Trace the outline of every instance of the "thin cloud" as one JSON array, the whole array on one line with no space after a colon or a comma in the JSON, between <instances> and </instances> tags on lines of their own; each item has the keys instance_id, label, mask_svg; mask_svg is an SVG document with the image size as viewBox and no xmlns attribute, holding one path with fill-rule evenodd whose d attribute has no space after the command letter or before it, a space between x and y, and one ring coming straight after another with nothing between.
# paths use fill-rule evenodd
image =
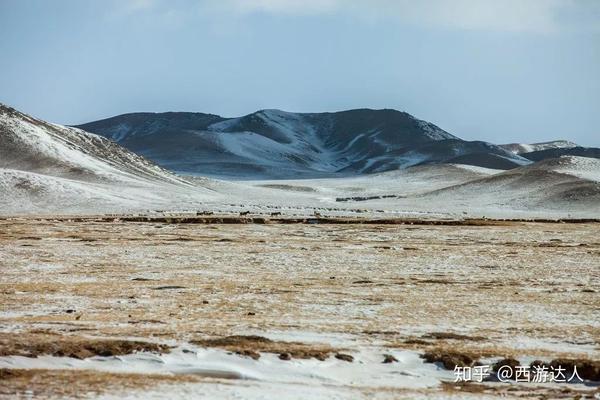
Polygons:
<instances>
[{"instance_id":1,"label":"thin cloud","mask_svg":"<svg viewBox=\"0 0 600 400\"><path fill-rule=\"evenodd\" d=\"M321 15L335 15L344 16L368 23L390 22L429 29L452 29L509 32L551 33L570 32L600 32L600 1L595 0L397 0L194 0L121 0L115 2L117 9L117 15L126 16L139 15L152 16L158 20L165 18L180 22L194 20L201 17L221 23L228 19L238 20L247 16L258 14L307 17Z\"/></svg>"},{"instance_id":2,"label":"thin cloud","mask_svg":"<svg viewBox=\"0 0 600 400\"><path fill-rule=\"evenodd\" d=\"M430 28L506 31L513 32L530 32L549 33L564 30L600 30L600 18L589 18L589 15L600 16L600 2L585 0L422 0L418 1L408 0L221 0L221 7L237 14L261 13L291 15L309 15L338 13L371 20L393 19L402 23ZM570 16L581 16L581 18L567 18Z\"/></svg>"},{"instance_id":3,"label":"thin cloud","mask_svg":"<svg viewBox=\"0 0 600 400\"><path fill-rule=\"evenodd\" d=\"M117 3L119 8L119 12L123 14L131 14L140 12L152 9L156 6L159 0L124 0L126 1L121 1Z\"/></svg>"},{"instance_id":4,"label":"thin cloud","mask_svg":"<svg viewBox=\"0 0 600 400\"><path fill-rule=\"evenodd\" d=\"M341 1L337 0L252 0L248 1L244 0L223 0L223 3L237 12L245 13L260 12L279 14L298 14L305 15L327 13L338 10L342 7Z\"/></svg>"},{"instance_id":5,"label":"thin cloud","mask_svg":"<svg viewBox=\"0 0 600 400\"><path fill-rule=\"evenodd\" d=\"M196 7L193 3L186 0L182 1L148 0L116 0L114 9L106 14L109 19L133 21L138 24L142 24L151 25L157 27L164 27L175 28L185 26L187 20L191 21ZM201 4L202 2L196 4Z\"/></svg>"}]
</instances>

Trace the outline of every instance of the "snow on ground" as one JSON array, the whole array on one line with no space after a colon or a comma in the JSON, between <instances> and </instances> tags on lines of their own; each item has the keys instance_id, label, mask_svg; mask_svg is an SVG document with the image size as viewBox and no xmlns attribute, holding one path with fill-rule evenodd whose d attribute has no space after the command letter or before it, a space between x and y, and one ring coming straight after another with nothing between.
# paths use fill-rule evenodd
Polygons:
<instances>
[{"instance_id":1,"label":"snow on ground","mask_svg":"<svg viewBox=\"0 0 600 400\"><path fill-rule=\"evenodd\" d=\"M55 213L95 213L135 212L142 210L173 208L173 200L180 203L176 206L184 208L203 204L207 201L216 197L204 190L166 183L158 184L142 180L130 180L128 184L87 182L78 180L51 176L16 170L0 169L0 214Z\"/></svg>"},{"instance_id":2,"label":"snow on ground","mask_svg":"<svg viewBox=\"0 0 600 400\"><path fill-rule=\"evenodd\" d=\"M213 379L199 383L184 383L166 388L156 388L137 393L133 390L128 393L111 393L98 397L103 399L120 398L163 398L167 391L171 399L202 398L223 398L264 399L273 396L282 399L304 399L309 395L311 399L342 399L373 398L364 393L372 391L382 397L387 390L397 398L400 389L416 394L418 390L430 389L428 398L442 395L434 391L444 382L452 382L456 378L453 371L445 370L434 364L423 363L419 353L408 350L393 350L365 348L353 353L354 359L352 363L332 358L322 362L314 359L282 361L274 354L263 354L259 360L242 357L223 350L198 348L192 345L185 345L176 348L167 354L140 353L114 357L94 357L82 360L64 357L41 356L36 358L16 356L0 357L0 368L56 370L89 370L114 373L189 375ZM521 389L545 387L551 389L561 388L593 392L593 388L585 384L531 383L520 383ZM395 357L397 363L383 364L380 359L382 351ZM505 385L501 383L486 383L489 388ZM530 357L519 360L527 364L534 360ZM491 364L499 359L493 358L484 361Z\"/></svg>"},{"instance_id":3,"label":"snow on ground","mask_svg":"<svg viewBox=\"0 0 600 400\"><path fill-rule=\"evenodd\" d=\"M424 388L438 386L441 379L452 380L453 372L441 370L433 364L425 364L417 352L379 349L363 349L351 354L355 357L354 362L343 361L332 357L324 361L313 359L296 359L288 361L281 361L276 354L263 354L259 360L244 357L219 349L203 349L189 344L175 349L170 353L161 355L146 353L115 357L98 357L82 360L59 357L42 356L34 359L20 356L0 357L0 368L80 369L91 369L108 372L155 374L189 374L214 377L230 377L243 380L263 382L271 384L314 385L361 388L378 387L401 388ZM386 364L381 363L383 353L389 353L398 359L398 363Z\"/></svg>"},{"instance_id":4,"label":"snow on ground","mask_svg":"<svg viewBox=\"0 0 600 400\"><path fill-rule=\"evenodd\" d=\"M533 171L525 167L524 172L513 171L505 172L464 165L442 165L422 166L378 174L341 178L231 182L196 178L192 187L180 185L143 181L132 181L128 184L84 182L77 180L13 170L0 170L0 210L5 214L36 212L75 213L130 213L160 210L179 212L194 211L208 211L230 213L245 211L267 215L278 211L285 215L310 216L317 210L321 215L340 216L348 215L367 218L386 217L461 218L466 215L474 217L531 218L597 217L600 213L600 203L593 191L597 185L600 168L596 160L579 158L577 163ZM562 194L565 190L580 201Z\"/></svg>"}]
</instances>

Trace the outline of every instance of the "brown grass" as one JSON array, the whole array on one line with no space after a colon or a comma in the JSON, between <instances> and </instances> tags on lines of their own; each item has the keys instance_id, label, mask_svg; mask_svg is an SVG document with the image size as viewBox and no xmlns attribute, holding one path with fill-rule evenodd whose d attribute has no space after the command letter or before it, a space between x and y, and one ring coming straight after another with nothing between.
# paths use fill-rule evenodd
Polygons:
<instances>
[{"instance_id":1,"label":"brown grass","mask_svg":"<svg viewBox=\"0 0 600 400\"><path fill-rule=\"evenodd\" d=\"M317 332L325 338L340 334L350 338L347 354L362 346L474 354L487 357L583 358L600 359L599 294L595 284L600 278L600 224L539 224L515 222L479 226L475 223L461 226L393 224L198 224L169 221L130 222L46 220L0 220L0 314L3 330L14 332L11 344L0 347L5 354L70 354L78 357L143 350L160 352L169 350L147 346L158 338L183 343L195 339L198 344L221 348L255 357L264 351L276 354L294 353L294 357L333 357L338 351L324 338L321 345L260 340L218 341L231 335L261 332ZM128 338L134 336L145 344L106 342L104 338ZM520 346L521 337L528 341L529 347ZM545 242L561 246L540 247ZM375 248L388 245L389 250Z\"/></svg>"},{"instance_id":2,"label":"brown grass","mask_svg":"<svg viewBox=\"0 0 600 400\"><path fill-rule=\"evenodd\" d=\"M469 398L476 398L475 396L492 396L500 398L523 399L575 399L582 400L587 399L591 400L597 398L593 396L600 394L600 390L590 391L585 391L574 389L568 387L558 388L523 386L518 386L509 384L497 385L493 386L489 385L471 382L443 382L441 386L443 391L454 396L469 395L474 396Z\"/></svg>"},{"instance_id":3,"label":"brown grass","mask_svg":"<svg viewBox=\"0 0 600 400\"><path fill-rule=\"evenodd\" d=\"M34 357L45 355L82 359L95 356L113 356L130 354L143 351L147 352L164 353L169 352L169 347L165 345L141 341L136 341L112 339L95 339L71 336L64 336L41 334L28 334L0 333L0 356L10 356L17 355L29 357Z\"/></svg>"},{"instance_id":4,"label":"brown grass","mask_svg":"<svg viewBox=\"0 0 600 400\"><path fill-rule=\"evenodd\" d=\"M87 398L110 392L143 390L160 384L174 384L188 382L197 382L199 378L192 376L145 375L135 374L122 374L82 370L54 370L34 369L30 370L16 369L0 369L0 399L8 399L25 398L42 399Z\"/></svg>"},{"instance_id":5,"label":"brown grass","mask_svg":"<svg viewBox=\"0 0 600 400\"><path fill-rule=\"evenodd\" d=\"M338 351L327 345L308 344L297 342L274 341L264 337L252 335L246 336L238 335L219 338L191 340L191 343L204 347L215 347L224 349L242 355L258 358L257 355L260 352L280 354L287 354L292 358L306 359L313 358L320 360L325 360L333 353Z\"/></svg>"}]
</instances>

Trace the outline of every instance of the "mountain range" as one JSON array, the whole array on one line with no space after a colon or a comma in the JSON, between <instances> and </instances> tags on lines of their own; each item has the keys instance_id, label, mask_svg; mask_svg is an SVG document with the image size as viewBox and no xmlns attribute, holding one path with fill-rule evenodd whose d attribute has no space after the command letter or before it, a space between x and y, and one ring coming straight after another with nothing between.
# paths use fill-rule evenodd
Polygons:
<instances>
[{"instance_id":1,"label":"mountain range","mask_svg":"<svg viewBox=\"0 0 600 400\"><path fill-rule=\"evenodd\" d=\"M80 129L47 122L0 104L0 214L59 214L152 213L162 210L177 212L250 212L262 214L311 215L315 212L337 215L436 218L473 216L518 217L597 217L600 213L600 161L597 150L564 143L499 146L483 142L464 141L433 125L400 112L389 110L361 110L324 114L294 114L268 110L239 118L227 119L212 115L191 113L133 114L85 125L89 129L107 127L103 137ZM205 178L212 175L235 177L234 181ZM161 166L146 158L144 153L160 162ZM132 151L118 144L126 144Z\"/></svg>"}]
</instances>

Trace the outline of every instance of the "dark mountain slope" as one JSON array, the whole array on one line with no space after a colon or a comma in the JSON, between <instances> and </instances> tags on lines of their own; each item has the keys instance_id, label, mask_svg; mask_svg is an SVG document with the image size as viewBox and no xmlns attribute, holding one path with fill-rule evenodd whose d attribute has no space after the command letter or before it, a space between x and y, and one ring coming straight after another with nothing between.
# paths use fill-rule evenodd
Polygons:
<instances>
[{"instance_id":1,"label":"dark mountain slope","mask_svg":"<svg viewBox=\"0 0 600 400\"><path fill-rule=\"evenodd\" d=\"M238 118L223 118L215 115L196 113L145 113L127 114L78 126L83 129L114 140L125 147L154 161L160 165L181 173L243 179L315 177L379 172L427 163L443 163L460 156L473 153L492 154L504 159L507 168L527 164L528 160L492 144L481 142L466 142L430 123L418 119L406 113L388 109L380 110L358 109L331 113L291 113L278 110L263 110Z\"/></svg>"}]
</instances>

